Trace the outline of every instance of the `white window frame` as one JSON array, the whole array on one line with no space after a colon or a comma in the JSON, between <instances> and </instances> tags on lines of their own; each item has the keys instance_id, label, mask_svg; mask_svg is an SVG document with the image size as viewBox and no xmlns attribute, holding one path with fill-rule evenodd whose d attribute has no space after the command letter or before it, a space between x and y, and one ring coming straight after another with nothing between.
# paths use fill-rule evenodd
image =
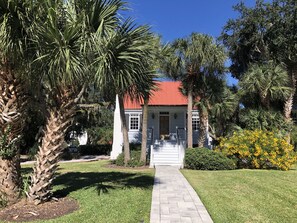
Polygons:
<instances>
[{"instance_id":1,"label":"white window frame","mask_svg":"<svg viewBox=\"0 0 297 223\"><path fill-rule=\"evenodd\" d=\"M139 131L140 129L140 114L136 113L130 113L129 116L129 131ZM136 118L138 119L138 123L136 124L138 125L137 128L138 129L131 128L132 124L131 121L133 117L133 119Z\"/></svg>"},{"instance_id":2,"label":"white window frame","mask_svg":"<svg viewBox=\"0 0 297 223\"><path fill-rule=\"evenodd\" d=\"M193 114L192 117L192 127L193 131L198 131L199 129L199 115Z\"/></svg>"}]
</instances>

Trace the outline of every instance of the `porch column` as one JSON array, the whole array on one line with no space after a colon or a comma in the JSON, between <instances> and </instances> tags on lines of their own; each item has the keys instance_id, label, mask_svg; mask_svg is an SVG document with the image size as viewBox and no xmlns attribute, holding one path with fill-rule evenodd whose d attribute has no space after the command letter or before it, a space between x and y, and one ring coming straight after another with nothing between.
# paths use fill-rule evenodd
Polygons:
<instances>
[{"instance_id":1,"label":"porch column","mask_svg":"<svg viewBox=\"0 0 297 223\"><path fill-rule=\"evenodd\" d=\"M122 153L123 137L121 125L120 111L119 106L119 102L118 95L116 95L116 102L114 114L114 118L113 133L113 140L112 149L110 157L110 159L114 160L115 159L119 156L118 155Z\"/></svg>"}]
</instances>

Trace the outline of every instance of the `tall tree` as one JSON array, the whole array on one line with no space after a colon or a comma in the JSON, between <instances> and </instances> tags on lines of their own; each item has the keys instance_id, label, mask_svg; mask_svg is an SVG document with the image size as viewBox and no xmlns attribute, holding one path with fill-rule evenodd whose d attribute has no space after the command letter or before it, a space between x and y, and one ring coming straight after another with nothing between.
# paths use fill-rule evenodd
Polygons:
<instances>
[{"instance_id":1,"label":"tall tree","mask_svg":"<svg viewBox=\"0 0 297 223\"><path fill-rule=\"evenodd\" d=\"M143 105L142 128L142 135L141 152L140 161L145 163L146 161L147 138L148 124L148 110L150 97L154 94L154 92L158 87L156 82L154 81L155 75L152 75L152 73L156 73L156 70L160 67L164 57L165 57L169 50L168 45L162 45L160 37L154 36L151 40L149 46L149 55L146 55L143 59L146 63L147 70L151 72L151 74L147 76L147 82L138 85L137 89L142 96L143 100Z\"/></svg>"},{"instance_id":2,"label":"tall tree","mask_svg":"<svg viewBox=\"0 0 297 223\"><path fill-rule=\"evenodd\" d=\"M59 158L64 148L64 135L71 122L71 119L75 112L76 98L81 85L78 80L85 74L85 60L82 56L79 42L80 38L80 25L74 22L68 16L71 14L66 14L66 9L63 4L49 2L46 6L47 8L47 18L41 26L38 22L35 28L37 32L35 39L39 46L39 59L40 71L43 72L43 83L44 87L47 91L48 97L48 112L47 119L44 131L44 135L37 155L37 159L31 179L31 185L28 192L28 197L29 201L36 203L44 202L50 199L52 182Z\"/></svg>"},{"instance_id":3,"label":"tall tree","mask_svg":"<svg viewBox=\"0 0 297 223\"><path fill-rule=\"evenodd\" d=\"M0 91L0 139L1 143L0 150L0 195L5 196L8 201L12 202L16 200L19 196L22 182L20 172L20 153L19 142L24 126L24 114L26 107L26 96L25 92L27 84L30 80L29 63L32 58L29 52L30 39L29 34L32 12L32 5L27 1L6 1L4 0L0 2Z\"/></svg>"},{"instance_id":4,"label":"tall tree","mask_svg":"<svg viewBox=\"0 0 297 223\"><path fill-rule=\"evenodd\" d=\"M293 105L293 99L296 91L297 71L297 44L296 46L297 38L297 2L294 0L274 0L271 4L267 5L267 9L266 9L268 29L267 30L268 47L270 51L273 58L280 63L284 63L287 69L289 77L289 85L292 89L290 95L286 98L284 106L284 115L288 123L291 121L291 116Z\"/></svg>"},{"instance_id":5,"label":"tall tree","mask_svg":"<svg viewBox=\"0 0 297 223\"><path fill-rule=\"evenodd\" d=\"M267 47L267 37L266 39L267 24L265 15L265 5L262 0L256 0L255 7L253 8L249 8L245 5L243 1L233 7L235 11L239 12L239 17L235 19L229 19L227 23L224 27L221 35L219 39L220 39L228 50L229 56L231 60L230 70L232 75L237 79L241 79L243 73L247 71L249 64L253 63L264 62L270 59L270 53Z\"/></svg>"},{"instance_id":6,"label":"tall tree","mask_svg":"<svg viewBox=\"0 0 297 223\"><path fill-rule=\"evenodd\" d=\"M192 120L193 96L197 97L202 102L205 98L206 93L205 88L206 81L208 77L218 77L222 75L224 71L224 63L226 59L226 55L223 47L215 43L212 37L203 34L193 33L189 37L182 39L177 39L172 43L173 53L167 60L164 67L165 71L172 77L182 81L183 86L187 93L188 100L187 115L188 113L187 130L187 139L188 147L193 147L192 134ZM208 115L202 103L198 106L200 121L200 128L198 142L198 146L203 146L205 140L207 129Z\"/></svg>"},{"instance_id":7,"label":"tall tree","mask_svg":"<svg viewBox=\"0 0 297 223\"><path fill-rule=\"evenodd\" d=\"M290 121L293 102L293 98L295 94L297 69L297 49L296 45L297 37L297 3L293 0L275 0L266 3L262 0L257 0L256 5L252 8L247 8L243 2L234 7L240 14L238 18L229 20L223 30L221 38L226 47L229 49L229 54L232 62L231 69L232 74L236 77L241 78L242 74L247 70L250 63L258 62L263 63L272 60L285 64L290 80L289 85L293 90L289 96L285 101L284 106L284 114L288 122Z\"/></svg>"},{"instance_id":8,"label":"tall tree","mask_svg":"<svg viewBox=\"0 0 297 223\"><path fill-rule=\"evenodd\" d=\"M212 101L212 105L210 111L209 135L214 139L212 140L219 141L219 137L224 137L233 132L238 127L237 116L239 105L239 96L222 80L217 83L219 84L215 83L215 88L217 89L216 94L215 100Z\"/></svg>"},{"instance_id":9,"label":"tall tree","mask_svg":"<svg viewBox=\"0 0 297 223\"><path fill-rule=\"evenodd\" d=\"M262 107L266 109L271 109L271 102L279 100L284 100L291 94L292 90L289 86L288 88L289 79L286 70L280 65L276 65L271 61L264 64L252 64L248 70L244 74L239 83L240 89L240 93L243 97L243 95L248 95L254 98L259 98L260 100L259 102Z\"/></svg>"},{"instance_id":10,"label":"tall tree","mask_svg":"<svg viewBox=\"0 0 297 223\"><path fill-rule=\"evenodd\" d=\"M40 145L36 163L32 177L32 182L28 193L28 197L31 202L38 203L48 201L51 197L51 187L55 171L58 165L57 163L64 148L64 136L67 129L71 124L76 110L77 103L82 95L85 87L91 77L89 76L94 69L92 65L95 52L94 48L102 43L97 40L113 32L118 20L116 14L123 4L119 0L101 1L97 1L58 1L54 2L50 1L45 2L44 7L46 18L43 24L37 23L35 27L37 31L35 39L39 46L39 57L37 61L40 66L40 70L43 74L43 83L44 87L47 91L48 101L48 111L47 122L44 131L44 136Z\"/></svg>"},{"instance_id":11,"label":"tall tree","mask_svg":"<svg viewBox=\"0 0 297 223\"><path fill-rule=\"evenodd\" d=\"M149 31L149 27L145 26L135 26L131 19L127 19L121 26L119 26L115 32L102 41L103 48L98 49L98 54L96 58L96 63L97 68L96 77L96 83L100 86L101 85L107 86L115 91L119 98L120 112L124 144L124 152L125 162L126 166L130 158L130 153L127 122L124 111L124 97L127 96L134 100L138 100L142 97L136 89L140 86L137 86L147 82L148 73L149 71L144 58L149 55L148 47L150 36Z\"/></svg>"}]
</instances>

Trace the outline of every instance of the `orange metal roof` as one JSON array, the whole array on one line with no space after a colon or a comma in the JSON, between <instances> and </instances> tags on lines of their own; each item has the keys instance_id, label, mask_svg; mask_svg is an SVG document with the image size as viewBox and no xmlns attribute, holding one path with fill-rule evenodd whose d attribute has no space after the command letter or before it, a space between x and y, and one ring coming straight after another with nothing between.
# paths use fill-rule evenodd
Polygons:
<instances>
[{"instance_id":1,"label":"orange metal roof","mask_svg":"<svg viewBox=\"0 0 297 223\"><path fill-rule=\"evenodd\" d=\"M187 97L183 95L182 94L179 89L181 86L181 82L177 81L179 82L156 82L157 84L157 90L153 92L151 97L149 101L149 106L186 106L187 104ZM125 109L141 109L142 101L140 103L138 102L132 101L127 97L125 97L124 104Z\"/></svg>"}]
</instances>

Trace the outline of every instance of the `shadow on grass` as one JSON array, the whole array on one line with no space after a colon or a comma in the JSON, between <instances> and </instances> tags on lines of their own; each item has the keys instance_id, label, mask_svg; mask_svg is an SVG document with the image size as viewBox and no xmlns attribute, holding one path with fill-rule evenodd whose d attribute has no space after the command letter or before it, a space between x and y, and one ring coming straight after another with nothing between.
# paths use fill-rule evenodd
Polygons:
<instances>
[{"instance_id":1,"label":"shadow on grass","mask_svg":"<svg viewBox=\"0 0 297 223\"><path fill-rule=\"evenodd\" d=\"M154 182L154 177L152 176L131 173L115 172L71 172L63 174L57 176L54 182L54 185L63 187L63 189L58 190L54 192L54 197L63 197L67 196L71 192L83 189L94 188L96 189L98 195L109 192L109 190L127 188L141 188L146 189L152 187Z\"/></svg>"}]
</instances>

